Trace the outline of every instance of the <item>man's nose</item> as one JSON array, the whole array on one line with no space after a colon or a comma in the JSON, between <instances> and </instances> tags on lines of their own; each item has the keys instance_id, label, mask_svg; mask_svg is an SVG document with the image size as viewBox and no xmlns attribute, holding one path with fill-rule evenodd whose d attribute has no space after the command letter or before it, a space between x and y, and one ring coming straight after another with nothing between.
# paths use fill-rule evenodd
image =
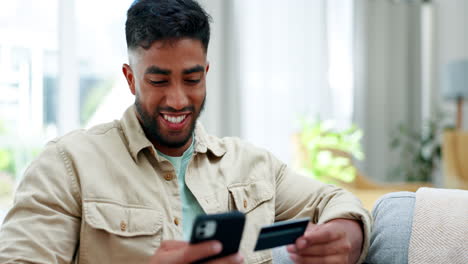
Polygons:
<instances>
[{"instance_id":1,"label":"man's nose","mask_svg":"<svg viewBox=\"0 0 468 264\"><path fill-rule=\"evenodd\" d=\"M169 88L166 95L167 105L168 106L175 109L176 110L181 110L189 104L189 100L185 90L183 86L181 84L177 84Z\"/></svg>"}]
</instances>

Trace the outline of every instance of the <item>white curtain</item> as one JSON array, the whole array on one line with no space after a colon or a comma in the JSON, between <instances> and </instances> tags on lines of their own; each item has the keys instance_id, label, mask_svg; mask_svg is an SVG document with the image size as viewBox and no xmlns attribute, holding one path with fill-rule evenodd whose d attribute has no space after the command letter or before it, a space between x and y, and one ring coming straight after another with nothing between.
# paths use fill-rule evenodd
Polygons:
<instances>
[{"instance_id":1,"label":"white curtain","mask_svg":"<svg viewBox=\"0 0 468 264\"><path fill-rule=\"evenodd\" d=\"M355 52L354 56L355 84L354 121L364 130L363 146L366 157L361 169L370 177L377 180L388 180L389 170L398 164L399 158L397 152L391 152L389 144L393 131L399 124L403 124L413 129L421 129L421 5L421 1L367 0L355 0ZM396 181L405 179L390 179Z\"/></svg>"},{"instance_id":2,"label":"white curtain","mask_svg":"<svg viewBox=\"0 0 468 264\"><path fill-rule=\"evenodd\" d=\"M352 116L353 101L352 62L352 0L293 0L286 2L278 0L239 0L233 1L199 0L213 17L213 32L208 55L211 65L208 81L208 92L206 112L203 117L203 121L210 132L220 136L239 136L256 145L268 149L285 162L292 162L292 137L299 129L299 119L303 117L335 120L338 126L349 126Z\"/></svg>"},{"instance_id":3,"label":"white curtain","mask_svg":"<svg viewBox=\"0 0 468 264\"><path fill-rule=\"evenodd\" d=\"M287 2L278 0L258 1L241 0L236 2L236 16L238 20L239 36L239 61L240 81L237 88L241 91L240 119L241 123L241 136L251 142L268 149L285 162L289 162L292 156L291 141L298 119L305 115L319 116L324 119L332 118L332 108L331 93L327 81L327 62L325 1L296 0Z\"/></svg>"}]
</instances>

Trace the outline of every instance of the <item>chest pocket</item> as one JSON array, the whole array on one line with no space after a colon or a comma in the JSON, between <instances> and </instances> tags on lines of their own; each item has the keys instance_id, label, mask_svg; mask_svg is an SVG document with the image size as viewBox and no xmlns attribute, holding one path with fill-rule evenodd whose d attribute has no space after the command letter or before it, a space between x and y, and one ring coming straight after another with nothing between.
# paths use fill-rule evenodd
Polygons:
<instances>
[{"instance_id":1,"label":"chest pocket","mask_svg":"<svg viewBox=\"0 0 468 264\"><path fill-rule=\"evenodd\" d=\"M267 182L262 180L246 183L236 184L228 186L230 201L229 200L230 210L237 210L246 214L246 222L241 245L241 250L246 258L246 262L251 263L270 263L272 258L270 250L266 250L257 252L253 252L254 247L258 237L261 227L274 223L275 208L274 205L274 188Z\"/></svg>"},{"instance_id":2,"label":"chest pocket","mask_svg":"<svg viewBox=\"0 0 468 264\"><path fill-rule=\"evenodd\" d=\"M228 186L228 189L231 197L230 204L230 210L235 209L244 213L248 213L265 202L273 198L273 190L272 186L265 181L256 181L246 184L235 184Z\"/></svg>"},{"instance_id":3,"label":"chest pocket","mask_svg":"<svg viewBox=\"0 0 468 264\"><path fill-rule=\"evenodd\" d=\"M88 261L91 263L147 263L150 257L160 245L162 234L162 216L158 211L154 209L131 206L125 206L112 203L100 202L84 202L84 222L82 230L80 246L80 259Z\"/></svg>"}]
</instances>

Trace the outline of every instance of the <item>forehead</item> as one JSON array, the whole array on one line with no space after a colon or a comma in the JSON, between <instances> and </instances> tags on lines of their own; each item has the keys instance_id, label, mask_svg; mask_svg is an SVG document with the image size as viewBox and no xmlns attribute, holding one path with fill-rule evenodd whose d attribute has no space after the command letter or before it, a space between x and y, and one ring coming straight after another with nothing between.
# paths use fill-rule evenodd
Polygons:
<instances>
[{"instance_id":1,"label":"forehead","mask_svg":"<svg viewBox=\"0 0 468 264\"><path fill-rule=\"evenodd\" d=\"M206 54L201 41L192 39L185 38L183 39L158 41L153 43L149 49L138 48L136 51L130 53L131 61L133 56L134 62L139 67L148 68L146 67L157 66L161 68L174 69L180 68L181 69L193 67L195 65L206 65Z\"/></svg>"}]
</instances>

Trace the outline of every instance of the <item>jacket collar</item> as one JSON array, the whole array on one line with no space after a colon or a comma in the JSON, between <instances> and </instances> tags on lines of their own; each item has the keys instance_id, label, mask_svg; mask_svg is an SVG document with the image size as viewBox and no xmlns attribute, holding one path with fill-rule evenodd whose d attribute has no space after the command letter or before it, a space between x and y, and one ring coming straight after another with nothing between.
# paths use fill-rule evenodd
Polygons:
<instances>
[{"instance_id":1,"label":"jacket collar","mask_svg":"<svg viewBox=\"0 0 468 264\"><path fill-rule=\"evenodd\" d=\"M197 122L195 130L195 151L199 153L206 153L208 150L216 156L218 157L222 157L226 152L226 148L223 143L222 140L216 137L207 134L201 122Z\"/></svg>"},{"instance_id":2,"label":"jacket collar","mask_svg":"<svg viewBox=\"0 0 468 264\"><path fill-rule=\"evenodd\" d=\"M129 150L134 160L136 161L138 156L139 152L147 148L152 148L152 143L147 138L136 115L136 111L134 105L131 105L125 112L121 120L121 124L122 130L127 142ZM200 153L207 153L208 150L216 156L219 157L223 156L226 152L226 148L220 139L216 137L207 134L202 124L197 121L195 132L195 142L194 151Z\"/></svg>"},{"instance_id":3,"label":"jacket collar","mask_svg":"<svg viewBox=\"0 0 468 264\"><path fill-rule=\"evenodd\" d=\"M121 125L123 133L127 141L128 148L134 160L137 161L137 157L140 151L146 148L151 148L152 144L147 138L142 128L136 115L136 111L133 105L126 110L121 120Z\"/></svg>"}]
</instances>

